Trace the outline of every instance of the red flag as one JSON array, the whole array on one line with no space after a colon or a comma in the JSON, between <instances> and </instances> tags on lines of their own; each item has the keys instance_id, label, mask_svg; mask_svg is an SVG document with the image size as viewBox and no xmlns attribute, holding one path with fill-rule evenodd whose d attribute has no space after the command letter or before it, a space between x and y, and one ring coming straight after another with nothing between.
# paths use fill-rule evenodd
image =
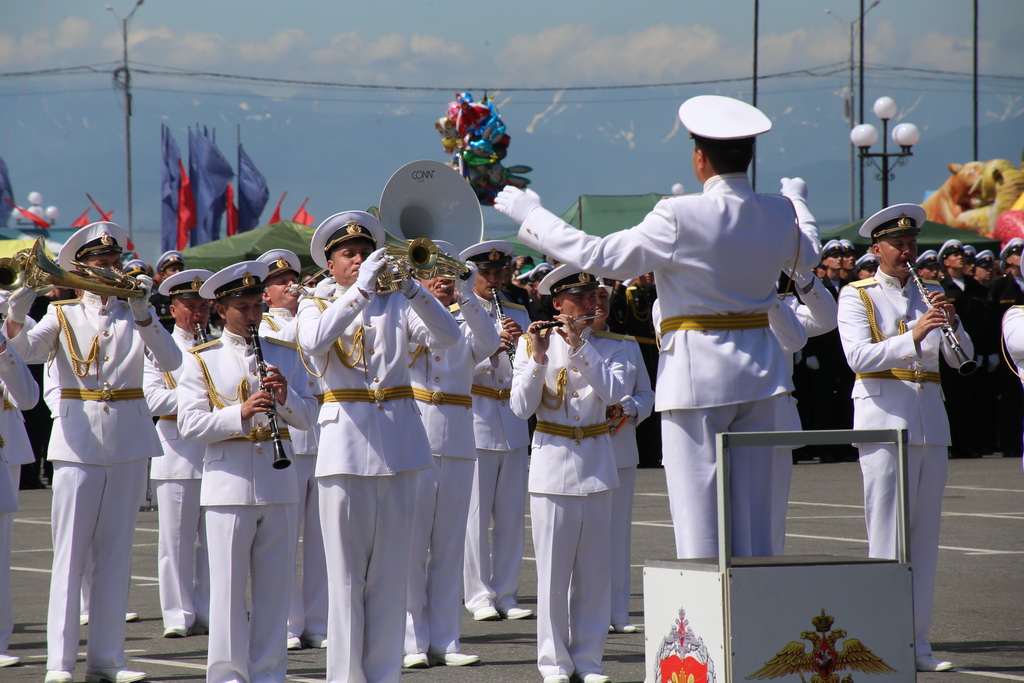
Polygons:
<instances>
[{"instance_id":1,"label":"red flag","mask_svg":"<svg viewBox=\"0 0 1024 683\"><path fill-rule=\"evenodd\" d=\"M18 211L23 216L32 222L38 227L44 229L50 229L50 224L44 219L27 210L20 207L15 204L6 197L3 197L4 201Z\"/></svg>"},{"instance_id":2,"label":"red flag","mask_svg":"<svg viewBox=\"0 0 1024 683\"><path fill-rule=\"evenodd\" d=\"M86 227L90 222L88 215L90 209L88 208L73 222L72 222L70 227L79 228Z\"/></svg>"},{"instance_id":3,"label":"red flag","mask_svg":"<svg viewBox=\"0 0 1024 683\"><path fill-rule=\"evenodd\" d=\"M86 194L87 197L100 214L102 221L111 221L114 211L105 212L87 192Z\"/></svg>"},{"instance_id":4,"label":"red flag","mask_svg":"<svg viewBox=\"0 0 1024 683\"><path fill-rule=\"evenodd\" d=\"M307 197L302 203L299 209L293 218L293 222L301 223L307 225L311 225L315 222L315 218L308 213L305 209L306 204L309 198Z\"/></svg>"},{"instance_id":5,"label":"red flag","mask_svg":"<svg viewBox=\"0 0 1024 683\"><path fill-rule=\"evenodd\" d=\"M191 187L191 182L182 162L179 157L180 179L178 193L177 249L181 250L187 248L190 231L195 227L197 219L195 199Z\"/></svg>"},{"instance_id":6,"label":"red flag","mask_svg":"<svg viewBox=\"0 0 1024 683\"><path fill-rule=\"evenodd\" d=\"M281 221L280 212L281 206L283 201L287 194L287 192L284 192L279 200L271 217L269 224L273 224Z\"/></svg>"},{"instance_id":7,"label":"red flag","mask_svg":"<svg viewBox=\"0 0 1024 683\"><path fill-rule=\"evenodd\" d=\"M232 236L238 233L238 210L234 202L234 193L233 186L229 183L226 188L226 210L227 236Z\"/></svg>"}]
</instances>

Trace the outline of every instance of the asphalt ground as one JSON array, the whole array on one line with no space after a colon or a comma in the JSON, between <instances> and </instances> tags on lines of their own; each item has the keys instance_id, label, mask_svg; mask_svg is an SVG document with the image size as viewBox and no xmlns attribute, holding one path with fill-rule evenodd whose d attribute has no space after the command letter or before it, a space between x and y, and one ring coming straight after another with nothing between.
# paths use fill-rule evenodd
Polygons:
<instances>
[{"instance_id":1,"label":"asphalt ground","mask_svg":"<svg viewBox=\"0 0 1024 683\"><path fill-rule=\"evenodd\" d=\"M951 460L944 502L935 614L931 638L936 655L949 660L959 668L952 672L919 675L918 680L942 682L1024 681L1024 476L1020 460L990 456L978 460ZM796 465L788 517L787 554L865 556L867 547L862 508L860 472L856 463L821 464L809 462ZM2 682L42 681L45 673L45 624L51 556L49 490L21 491L13 545L12 576L16 627L9 652L22 658L21 666L0 669ZM128 624L126 646L129 667L148 672L150 681L202 681L205 677L206 637L162 639L156 573L157 512L141 512L137 527L129 608L139 613L140 622ZM609 634L605 656L606 674L619 683L644 680L642 570L645 560L671 558L674 553L664 477L661 469L639 470L633 525L631 614L640 634ZM402 672L406 683L484 681L498 683L541 680L536 668L535 620L476 622L466 613L463 623L463 651L480 655L482 664L468 668L440 667ZM321 649L289 653L289 681L323 681L325 676L325 655ZM536 603L536 575L529 529L520 592L522 606L534 608ZM84 680L84 643L88 629L83 628L76 682ZM883 679L858 673L857 682Z\"/></svg>"}]
</instances>

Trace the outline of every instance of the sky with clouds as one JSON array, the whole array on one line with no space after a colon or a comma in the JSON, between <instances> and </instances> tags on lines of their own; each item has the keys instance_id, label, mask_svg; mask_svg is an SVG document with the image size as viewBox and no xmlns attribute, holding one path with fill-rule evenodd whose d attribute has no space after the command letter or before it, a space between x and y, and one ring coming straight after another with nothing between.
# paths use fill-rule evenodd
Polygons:
<instances>
[{"instance_id":1,"label":"sky with clouds","mask_svg":"<svg viewBox=\"0 0 1024 683\"><path fill-rule=\"evenodd\" d=\"M675 110L686 97L714 92L751 100L753 0L684 1L532 0L503 4L448 2L297 0L289 3L246 0L147 0L134 15L129 42L134 100L132 119L135 221L141 233L156 231L159 217L159 125L167 123L184 148L189 124L213 127L228 158L237 134L270 181L272 200L289 190L285 213L309 195L309 210L320 219L338 210L374 204L390 171L415 158L445 159L433 125L456 90L493 94L512 137L508 161L532 166L533 187L559 212L581 193L665 192L677 181L696 191ZM18 198L37 188L68 215L81 213L84 192L102 196L124 221L123 109L110 77L121 57L120 24L99 0L20 0L6 7L0 38L0 155L8 162ZM849 22L860 11L860 0L760 0L758 102L776 125L758 149L759 189L773 189L778 176L830 164L835 178L817 194L829 201L815 212L837 220L847 219L848 129L842 107L849 75ZM971 126L972 0L885 0L868 12L865 24L866 108L880 95L892 95L900 104L899 120L912 120L923 129L918 157L899 172L895 186L914 201L945 178L936 160L926 167L927 145ZM1019 163L1023 138L1017 137L1024 112L1024 18L1020 0L987 0L979 3L980 123L1000 133L982 137L980 158L1005 157ZM968 160L973 150L969 141L932 152L941 162ZM108 0L122 17L132 8L131 0Z\"/></svg>"}]
</instances>

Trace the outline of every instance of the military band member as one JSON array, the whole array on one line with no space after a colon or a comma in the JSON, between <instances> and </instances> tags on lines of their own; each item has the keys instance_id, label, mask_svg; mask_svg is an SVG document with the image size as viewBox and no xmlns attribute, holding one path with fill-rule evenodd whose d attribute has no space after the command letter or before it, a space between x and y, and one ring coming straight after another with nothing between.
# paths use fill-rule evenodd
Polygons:
<instances>
[{"instance_id":1,"label":"military band member","mask_svg":"<svg viewBox=\"0 0 1024 683\"><path fill-rule=\"evenodd\" d=\"M162 371L173 371L181 364L181 351L157 320L148 300L153 281L145 276L138 277L145 296L124 301L83 291L80 299L54 303L38 325L25 318L36 292L25 286L11 296L7 330L10 342L29 363L41 363L53 354L60 389L59 413L54 422L48 456L54 463L52 515L54 553L47 627L47 683L70 683L78 652L80 587L90 549L92 559L86 681L125 683L142 679L146 674L125 669L124 641L133 536L139 508L145 494L147 461L162 452L143 393L144 354L148 350ZM128 238L120 227L107 221L90 224L73 234L59 251L59 265L70 273L77 270L76 261L92 267L119 268L122 250Z\"/></svg>"},{"instance_id":2,"label":"military band member","mask_svg":"<svg viewBox=\"0 0 1024 683\"><path fill-rule=\"evenodd\" d=\"M474 287L477 302L494 322L505 346L476 366L473 377L473 425L477 452L467 527L464 569L464 601L466 609L479 621L529 618L534 612L519 606L518 592L524 544L529 432L527 422L514 414L509 403L512 375L511 352L521 333L530 322L525 310L508 299L500 289L513 252L513 244L502 240L491 240L476 244L462 251L459 259L475 263L479 270ZM503 321L499 320L498 305L502 308Z\"/></svg>"},{"instance_id":3,"label":"military band member","mask_svg":"<svg viewBox=\"0 0 1024 683\"><path fill-rule=\"evenodd\" d=\"M263 311L263 283L268 271L265 264L248 260L225 268L208 278L199 290L202 298L215 300L219 315L225 320L225 331L219 340L193 347L185 358L178 388L178 424L182 438L205 444L201 500L208 542L210 570L210 614L207 674L208 682L285 681L287 660L286 639L290 581L294 559L292 535L297 494L293 467L274 468L275 446L270 411L275 410L285 454L291 456L288 428L307 429L313 425L317 402L305 379L305 370L293 346L260 339L266 366L262 380L250 328L260 325ZM251 581L251 604L247 604L247 585Z\"/></svg>"},{"instance_id":4,"label":"military band member","mask_svg":"<svg viewBox=\"0 0 1024 683\"><path fill-rule=\"evenodd\" d=\"M1012 370L1024 383L1024 306L1012 306L1004 315L1002 323L1002 332L1010 362L1013 366Z\"/></svg>"},{"instance_id":5,"label":"military band member","mask_svg":"<svg viewBox=\"0 0 1024 683\"><path fill-rule=\"evenodd\" d=\"M602 661L611 610L610 536L612 491L618 484L615 454L610 439L606 410L625 396L626 351L620 341L592 335L593 320L576 320L595 314L599 283L595 277L565 264L553 270L541 281L540 292L551 295L561 326L543 333L534 321L517 348L511 400L513 411L523 419L536 414L529 480L531 518L538 579L538 668L546 683L568 683L572 675L587 683L607 683Z\"/></svg>"},{"instance_id":6,"label":"military band member","mask_svg":"<svg viewBox=\"0 0 1024 683\"><path fill-rule=\"evenodd\" d=\"M296 527L291 535L297 556L300 533L302 538L301 581L297 565L293 574L288 625L287 649L316 648L326 647L328 596L326 568L319 518L319 501L315 473L317 445L317 430L315 425L309 430L291 430L292 458L297 484L298 497ZM294 344L296 340L295 326L299 300L297 285L301 271L301 262L293 251L274 248L256 259L270 268L262 298L269 311L264 314L260 329L261 336L277 339ZM304 379L308 387L319 392L317 379L307 373Z\"/></svg>"},{"instance_id":7,"label":"military band member","mask_svg":"<svg viewBox=\"0 0 1024 683\"><path fill-rule=\"evenodd\" d=\"M942 498L946 477L950 437L938 375L940 351L950 365L958 365L939 327L949 324L967 356L973 356L973 346L937 282L926 282L932 307L925 302L906 264L916 256L917 236L925 219L925 211L915 204L897 204L875 214L863 223L859 234L872 239L871 251L879 257L880 267L874 278L854 283L840 293L838 314L839 328L849 366L857 374L853 391L856 429L908 429L909 530L908 543L912 568L916 666L918 671L945 671L953 665L934 658L927 637L931 625ZM896 558L897 508L896 445L859 444L870 557Z\"/></svg>"},{"instance_id":8,"label":"military band member","mask_svg":"<svg viewBox=\"0 0 1024 683\"><path fill-rule=\"evenodd\" d=\"M21 411L31 409L39 400L39 387L22 358L0 333L0 388L2 388L3 406L0 416L0 668L16 665L21 659L8 653L14 625L12 592L10 578L12 537L15 513L18 508L17 494L19 487L22 464L32 461L33 455L24 424Z\"/></svg>"},{"instance_id":9,"label":"military band member","mask_svg":"<svg viewBox=\"0 0 1024 683\"><path fill-rule=\"evenodd\" d=\"M460 337L459 325L443 305L413 278L403 280L394 294L377 294L377 279L382 269L395 270L384 254L385 230L378 220L366 212L356 211L335 214L319 225L311 241L311 256L318 265L329 270L336 283L331 300L304 299L299 307L297 330L300 351L321 380L325 398L319 414L320 440L316 469L319 488L321 524L327 561L329 595L327 681L397 682L401 675L410 529L417 470L433 466L430 450L410 386L408 348L411 343L438 349L453 345Z\"/></svg>"},{"instance_id":10,"label":"military band member","mask_svg":"<svg viewBox=\"0 0 1024 683\"><path fill-rule=\"evenodd\" d=\"M164 453L151 461L150 476L155 488L159 521L158 570L160 601L165 638L179 638L194 634L207 634L209 619L209 566L206 536L201 514L200 499L205 445L197 440L182 439L177 426L178 405L176 388L182 372L180 367L172 372L161 372L150 357L145 362L144 387L150 412L158 418L156 427ZM161 282L159 291L169 302L169 312L176 324L170 334L183 354L205 341L202 332L209 319L210 301L200 296L200 287L213 273L203 268L176 272Z\"/></svg>"},{"instance_id":11,"label":"military band member","mask_svg":"<svg viewBox=\"0 0 1024 683\"><path fill-rule=\"evenodd\" d=\"M872 253L868 252L858 258L855 264L856 270L856 276L853 280L865 279L874 275L878 268L878 259Z\"/></svg>"},{"instance_id":12,"label":"military band member","mask_svg":"<svg viewBox=\"0 0 1024 683\"><path fill-rule=\"evenodd\" d=\"M841 267L842 278L846 280L850 280L854 277L856 257L856 249L854 244L848 239L839 239L842 254Z\"/></svg>"},{"instance_id":13,"label":"military band member","mask_svg":"<svg viewBox=\"0 0 1024 683\"><path fill-rule=\"evenodd\" d=\"M165 279L185 269L184 258L180 251L172 250L163 253L159 256L155 265L157 285ZM175 324L169 310L169 298L155 291L150 301L158 313L160 321L168 331L172 330Z\"/></svg>"},{"instance_id":14,"label":"military band member","mask_svg":"<svg viewBox=\"0 0 1024 683\"><path fill-rule=\"evenodd\" d=\"M617 633L635 633L637 629L630 621L629 606L631 595L631 534L633 503L639 455L637 425L652 414L654 403L654 393L640 345L632 337L607 332L607 322L610 312L611 287L602 286L596 291L597 299L595 311L599 316L592 325L592 336L620 341L625 352L623 371L624 394L619 401L608 408L611 440L616 462L618 486L612 490L612 503L610 535L611 593L610 631Z\"/></svg>"},{"instance_id":15,"label":"military band member","mask_svg":"<svg viewBox=\"0 0 1024 683\"><path fill-rule=\"evenodd\" d=\"M678 115L694 139L693 168L704 187L704 194L669 197L660 201L639 226L600 238L583 233L542 208L538 195L507 186L499 195L494 206L521 225L519 236L523 244L602 277L622 278L654 270L663 314L661 351L655 408L662 412L663 458L679 558L717 555L717 523L714 434L720 432L773 430L777 403L793 388L778 344L768 327L767 312L776 298L775 287L779 272L814 268L821 252L817 226L806 205L806 184L800 179L782 179L783 198L754 193L745 172L753 156L754 137L769 130L772 122L756 108L728 97L702 96L684 102ZM764 482L771 480L771 447L735 450L732 470L734 555L770 554L770 494Z\"/></svg>"},{"instance_id":16,"label":"military band member","mask_svg":"<svg viewBox=\"0 0 1024 683\"><path fill-rule=\"evenodd\" d=\"M502 345L498 332L473 293L477 268L473 264L468 278L436 277L421 281L422 286L455 312L461 323L461 337L455 345L436 350L423 345L410 346L411 382L433 455L434 467L419 471L410 548L404 667L418 668L434 664L457 666L479 663L478 655L461 653L462 575L468 510L477 453L474 440L471 387L474 367L489 358ZM437 246L448 256L459 253L450 243L437 241Z\"/></svg>"},{"instance_id":17,"label":"military band member","mask_svg":"<svg viewBox=\"0 0 1024 683\"><path fill-rule=\"evenodd\" d=\"M915 265L921 277L927 280L938 280L940 269L938 258L938 253L934 250L926 250L919 255L915 260Z\"/></svg>"},{"instance_id":18,"label":"military band member","mask_svg":"<svg viewBox=\"0 0 1024 683\"><path fill-rule=\"evenodd\" d=\"M1024 412L1024 393L1018 380L1004 362L989 363L993 370L998 398L996 405L998 446L1005 457L1022 457L1021 447L1024 428L1021 417ZM1012 306L1024 304L1024 280L1021 269L1021 260L1024 249L1024 239L1012 238L1000 249L999 258L1003 268L1003 275L993 282L988 293L985 318L989 334L998 335L1003 314Z\"/></svg>"}]
</instances>

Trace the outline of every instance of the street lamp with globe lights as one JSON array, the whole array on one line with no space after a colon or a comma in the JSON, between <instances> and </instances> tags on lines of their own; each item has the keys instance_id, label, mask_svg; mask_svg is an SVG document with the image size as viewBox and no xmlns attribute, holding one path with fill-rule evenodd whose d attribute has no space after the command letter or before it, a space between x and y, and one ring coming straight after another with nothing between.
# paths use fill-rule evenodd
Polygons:
<instances>
[{"instance_id":1,"label":"street lamp with globe lights","mask_svg":"<svg viewBox=\"0 0 1024 683\"><path fill-rule=\"evenodd\" d=\"M888 152L888 122L897 112L897 104L891 97L881 97L874 103L873 111L883 123L882 138L882 152L869 152L868 149L878 141L878 130L872 125L863 123L856 126L850 132L851 143L859 149L859 157L862 164L866 161L880 171L875 177L882 181L882 208L889 206L888 193L888 182L894 177L890 168L907 164L907 158L912 155L911 149L920 139L920 132L916 125L909 123L900 123L892 129L892 140L900 146L901 152Z\"/></svg>"},{"instance_id":2,"label":"street lamp with globe lights","mask_svg":"<svg viewBox=\"0 0 1024 683\"><path fill-rule=\"evenodd\" d=\"M29 205L25 210L29 213L48 222L50 225L54 225L60 214L58 207L52 205L45 208L43 206L43 197L41 193L37 191L31 191L27 197ZM32 226L37 226L35 221L23 219L19 217L15 219L17 225Z\"/></svg>"}]
</instances>

